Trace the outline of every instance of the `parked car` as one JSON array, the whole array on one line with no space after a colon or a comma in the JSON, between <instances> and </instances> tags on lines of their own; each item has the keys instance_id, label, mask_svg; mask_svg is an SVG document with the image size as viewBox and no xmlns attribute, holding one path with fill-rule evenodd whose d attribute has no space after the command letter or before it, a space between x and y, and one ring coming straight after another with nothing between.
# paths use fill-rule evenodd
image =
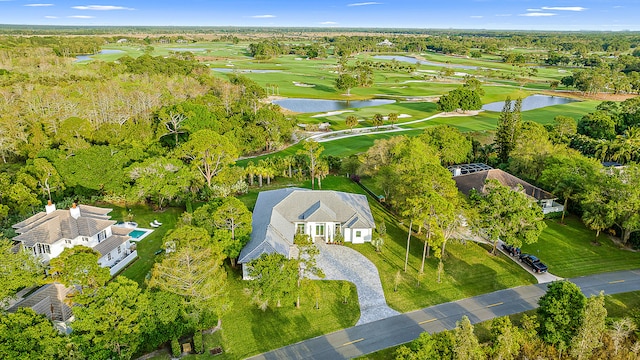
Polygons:
<instances>
[{"instance_id":1,"label":"parked car","mask_svg":"<svg viewBox=\"0 0 640 360\"><path fill-rule=\"evenodd\" d=\"M504 243L502 243L502 247L505 252L512 256L518 256L522 253L521 252L520 248L512 246L512 245Z\"/></svg>"},{"instance_id":2,"label":"parked car","mask_svg":"<svg viewBox=\"0 0 640 360\"><path fill-rule=\"evenodd\" d=\"M533 255L527 254L523 254L519 256L519 261L523 262L532 268L534 272L538 273L542 273L547 271L547 266L541 262L538 258Z\"/></svg>"}]
</instances>

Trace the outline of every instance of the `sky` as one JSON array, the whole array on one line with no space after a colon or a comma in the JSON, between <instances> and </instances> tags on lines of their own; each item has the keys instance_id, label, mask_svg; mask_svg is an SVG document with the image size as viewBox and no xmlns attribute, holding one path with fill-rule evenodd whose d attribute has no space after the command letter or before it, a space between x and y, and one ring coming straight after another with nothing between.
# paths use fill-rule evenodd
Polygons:
<instances>
[{"instance_id":1,"label":"sky","mask_svg":"<svg viewBox=\"0 0 640 360\"><path fill-rule=\"evenodd\" d=\"M302 0L137 0L120 2L113 0L94 2L60 0L0 0L0 24L53 25L161 26L238 26L261 27L351 27L384 28L539 30L559 30L563 31L594 30L603 31L640 30L640 0L428 0L382 0L378 1Z\"/></svg>"}]
</instances>

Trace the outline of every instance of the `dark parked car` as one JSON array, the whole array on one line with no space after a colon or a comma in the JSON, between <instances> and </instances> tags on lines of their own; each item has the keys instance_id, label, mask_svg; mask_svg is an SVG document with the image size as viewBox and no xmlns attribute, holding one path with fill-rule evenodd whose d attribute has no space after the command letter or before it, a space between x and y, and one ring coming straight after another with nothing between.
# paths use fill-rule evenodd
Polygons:
<instances>
[{"instance_id":1,"label":"dark parked car","mask_svg":"<svg viewBox=\"0 0 640 360\"><path fill-rule=\"evenodd\" d=\"M521 252L520 248L504 243L502 243L502 247L505 252L512 256L518 256L522 253Z\"/></svg>"},{"instance_id":2,"label":"dark parked car","mask_svg":"<svg viewBox=\"0 0 640 360\"><path fill-rule=\"evenodd\" d=\"M521 262L523 262L532 268L534 272L538 273L542 273L547 271L547 266L541 262L538 258L532 255L528 254L522 254L519 258Z\"/></svg>"}]
</instances>

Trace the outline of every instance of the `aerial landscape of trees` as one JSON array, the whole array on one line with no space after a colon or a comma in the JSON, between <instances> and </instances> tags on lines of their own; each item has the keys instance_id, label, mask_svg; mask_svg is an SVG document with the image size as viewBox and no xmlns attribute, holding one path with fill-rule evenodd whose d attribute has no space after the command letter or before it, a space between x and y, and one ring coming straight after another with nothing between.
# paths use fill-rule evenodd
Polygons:
<instances>
[{"instance_id":1,"label":"aerial landscape of trees","mask_svg":"<svg viewBox=\"0 0 640 360\"><path fill-rule=\"evenodd\" d=\"M244 31L215 34L166 34L154 28L143 36L117 36L100 28L28 30L17 28L0 35L0 263L1 286L0 357L13 358L134 358L167 345L177 357L181 341L192 341L196 353L204 353L203 336L229 325L221 319L244 301L270 316L279 311L316 311L327 306L326 285L307 276L323 277L315 263L318 250L310 239L296 236L299 258L266 253L251 263L247 285L238 285L243 274L235 262L251 236L251 210L260 189L290 186L332 189L332 175L346 175L375 197L378 229L367 256L387 260L385 246L393 242L402 245L395 285L383 284L415 307L423 303L411 299L426 288L424 274L435 284L454 282L456 259L448 249L466 236L459 233L463 224L490 244L481 248L496 255L499 241L518 247L535 245L549 222L536 202L522 192L490 181L483 192L473 192L468 198L459 193L448 166L479 162L507 171L554 194L565 206L559 223L575 217L593 232L593 241L584 246L601 246L605 234L622 251L640 247L640 105L640 38L634 33L566 33L439 31L309 33L288 29L271 29L260 38ZM575 284L553 281L536 314L519 319L497 318L490 323L488 341L477 339L470 318L462 317L453 331L421 335L418 339L395 350L396 359L566 357L588 359L609 354L614 358L637 355L637 317L607 318L604 295L585 298ZM110 278L109 269L98 266L98 253L86 247L69 248L44 267L13 244L13 225L41 211L48 200L63 208L76 201L125 209L120 221L137 206L153 216L177 209L177 218L168 231L157 234L156 254L142 260L147 268L138 282L121 275ZM3 310L18 291L54 281L77 289L67 300L75 318L70 335L60 334L48 319L25 308L9 314ZM294 113L272 103L276 90L317 99L394 99L392 105L316 115ZM528 112L522 108L524 97L537 92L561 93L583 102L567 111ZM482 61L471 76L446 65L436 70L419 62L432 56L454 62ZM259 73L212 70L240 59L284 78L276 81ZM126 39L118 58L75 62L76 55L97 54L104 45L115 46ZM337 130L354 137L341 145L307 137ZM196 53L166 49L168 43L216 45L215 49ZM413 121L442 112L455 117L402 127L406 117ZM353 288L345 282L337 295L341 308L347 308ZM378 54L416 55L416 63L374 57ZM493 101L505 102L501 112L472 112ZM215 53L225 46L237 46L224 55ZM486 256L486 262L501 261L498 256Z\"/></svg>"}]
</instances>

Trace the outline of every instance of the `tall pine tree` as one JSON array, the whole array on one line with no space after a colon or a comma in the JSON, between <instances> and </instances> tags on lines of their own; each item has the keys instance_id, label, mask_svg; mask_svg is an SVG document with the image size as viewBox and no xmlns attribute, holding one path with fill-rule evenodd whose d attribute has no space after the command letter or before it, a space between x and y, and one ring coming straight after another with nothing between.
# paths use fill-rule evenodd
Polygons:
<instances>
[{"instance_id":1,"label":"tall pine tree","mask_svg":"<svg viewBox=\"0 0 640 360\"><path fill-rule=\"evenodd\" d=\"M504 163L508 162L509 156L512 150L515 148L516 134L521 122L521 114L522 100L518 99L512 104L510 97L506 98L504 106L498 119L498 127L497 129L495 143L498 149L498 156L501 162Z\"/></svg>"}]
</instances>

